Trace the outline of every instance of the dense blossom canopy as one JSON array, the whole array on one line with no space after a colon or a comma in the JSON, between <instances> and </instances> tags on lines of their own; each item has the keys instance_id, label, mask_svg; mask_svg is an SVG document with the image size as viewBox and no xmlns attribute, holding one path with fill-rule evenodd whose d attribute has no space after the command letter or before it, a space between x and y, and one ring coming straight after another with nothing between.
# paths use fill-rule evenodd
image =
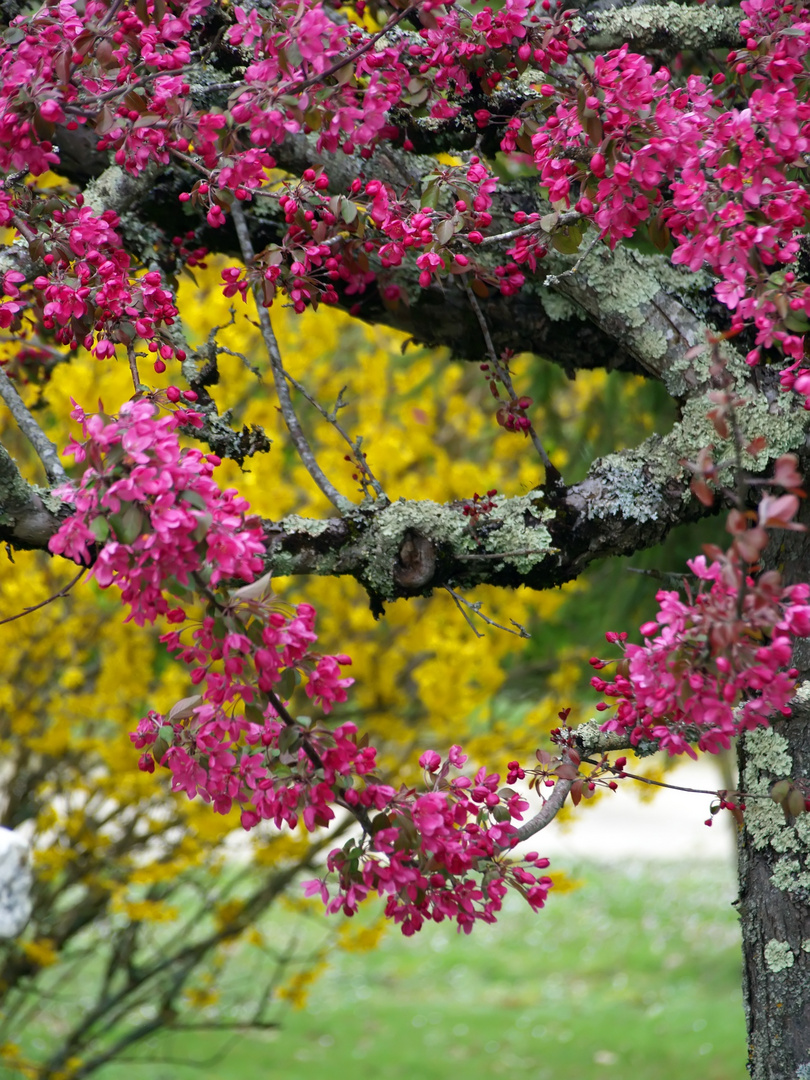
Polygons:
<instances>
[{"instance_id":1,"label":"dense blossom canopy","mask_svg":"<svg viewBox=\"0 0 810 1080\"><path fill-rule=\"evenodd\" d=\"M376 754L352 723L335 726L290 711L297 684L324 713L347 697L349 656L315 653L314 608L281 609L264 575L268 538L244 497L214 482L220 456L181 443L181 434L210 440L211 413L196 389L152 391L142 380L139 361L189 377L172 276L206 257L200 231L233 230L243 260L220 271L223 296L255 301L290 437L315 482L344 516L355 512L315 462L293 412L267 309L281 296L299 313L323 303L356 306L373 290L394 313L415 302L398 273L412 264L412 291L461 282L486 340L486 373L504 430L529 435L546 467L546 485L559 495L562 484L530 421L531 399L514 391L507 354L497 355L478 300L515 297L553 251L585 259L595 246L650 241L682 268L710 273L724 328L689 349L687 360L710 350L713 428L734 450L734 461L715 464L706 445L692 470L697 500L730 499L732 547L692 561L696 591L659 593L659 615L642 627L643 645L628 644L615 678L593 682L619 705L602 730L679 753L726 748L732 736L788 711L797 672L789 667L792 640L810 635L810 589L758 571L770 528L792 529L801 490L796 458L782 452L757 516L725 483L723 469L743 484L742 455L757 458L765 443L739 434L741 409L724 343L744 335L747 365L778 365L782 389L810 403L810 370L802 368L810 301L799 263L810 203L806 188L808 11L776 0L743 0L738 44L710 77L649 60L624 44L584 64L589 21L551 1L508 0L498 11L420 0L364 23L364 4L339 13L315 0L229 7L205 1L54 2L10 22L0 54L0 224L15 230L20 261L4 270L0 326L18 337L91 350L100 364L127 356L136 397L105 414L73 409L84 438L68 445L81 475L56 489L71 510L50 538L50 551L90 566L100 587L116 585L134 622L169 621L163 644L187 667L197 692L164 714L151 710L133 735L145 772L166 765L174 788L204 799L220 814L237 804L246 830L263 820L314 830L335 819L335 806L355 816L363 833L327 859L340 884L333 900L325 883L310 884L331 909L351 913L372 890L387 897L387 911L411 934L427 919L453 918L468 933L476 919L493 921L508 883L541 908L550 884L536 851L516 861L511 848L547 823L582 779L575 741L564 726L558 733L558 758L541 758L532 780L555 788L536 817L525 822L528 801L485 769L448 779L467 759L456 745L445 762L432 750L421 757L427 790L395 789L376 776ZM178 178L177 205L196 228L136 253L125 211L105 206L104 186L50 193L30 179L61 168L63 149L82 136L114 164L112 184L143 191L162 170ZM471 151L434 165L419 189L363 170L385 147L410 155L427 133L469 133ZM548 206L515 210L505 232L493 231L498 195L508 169L533 178ZM472 534L501 509L494 488L463 505ZM388 503L358 445L353 460L370 512ZM302 137L312 162L296 176L279 171ZM255 253L250 224L273 220L273 237ZM621 771L603 756L589 779L590 789ZM42 352L31 346L19 366L34 379ZM344 183L346 157L359 165Z\"/></svg>"}]
</instances>

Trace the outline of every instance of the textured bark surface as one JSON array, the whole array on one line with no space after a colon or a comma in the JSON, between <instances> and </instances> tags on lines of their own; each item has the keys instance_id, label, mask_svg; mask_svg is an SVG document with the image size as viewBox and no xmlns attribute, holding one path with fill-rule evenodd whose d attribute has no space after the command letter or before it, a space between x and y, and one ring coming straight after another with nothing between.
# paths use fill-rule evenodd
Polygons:
<instances>
[{"instance_id":1,"label":"textured bark surface","mask_svg":"<svg viewBox=\"0 0 810 1080\"><path fill-rule=\"evenodd\" d=\"M781 807L769 799L749 800L739 844L740 864L740 911L743 947L743 986L749 1045L749 1071L753 1080L810 1080L810 813L788 820ZM791 719L776 722L771 730L754 732L742 739L739 752L741 784L745 789L765 796L775 781L789 778L810 795L810 695L807 691L810 674L810 642L800 641L793 655L802 679ZM784 537L774 560L783 566L787 582L810 581L810 534L788 534ZM810 513L805 506L803 518L810 522Z\"/></svg>"},{"instance_id":2,"label":"textured bark surface","mask_svg":"<svg viewBox=\"0 0 810 1080\"><path fill-rule=\"evenodd\" d=\"M796 836L797 823L775 822L772 842L755 841L746 827L741 845L739 908L742 928L744 993L749 1041L749 1070L753 1080L807 1080L810 1074L810 890L803 882L807 874L808 854L805 839ZM802 706L789 723L778 725L778 733L787 740L795 777L810 775L810 710ZM752 755L744 745L740 755L742 768L750 772ZM796 864L785 881L780 865L787 857ZM790 857L778 848L799 839L799 847ZM776 768L772 774L774 780L782 778ZM777 815L782 816L781 808L774 806Z\"/></svg>"}]
</instances>

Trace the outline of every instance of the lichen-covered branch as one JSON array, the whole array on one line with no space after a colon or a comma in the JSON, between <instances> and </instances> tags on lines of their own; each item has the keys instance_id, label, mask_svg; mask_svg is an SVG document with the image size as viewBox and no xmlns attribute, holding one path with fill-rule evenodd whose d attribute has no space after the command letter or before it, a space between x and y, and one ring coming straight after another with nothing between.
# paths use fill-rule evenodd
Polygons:
<instances>
[{"instance_id":1,"label":"lichen-covered branch","mask_svg":"<svg viewBox=\"0 0 810 1080\"><path fill-rule=\"evenodd\" d=\"M705 335L704 314L711 300L711 282L706 275L692 275L674 269L665 256L642 256L627 250L612 257L598 245L575 275L562 278L552 290L538 283L548 274L562 276L577 259L552 252L544 261L537 280L530 280L516 295L505 297L495 290L480 302L496 350L533 351L561 365L570 373L580 369L606 368L657 374L668 362L668 352L677 347L677 329L691 340ZM448 346L455 356L479 360L486 350L477 317L471 309L462 284L451 279L423 290L418 284L416 268L406 265L388 273L408 298L408 303L387 304L374 283L359 298L355 293L344 299L368 322L385 324L409 333L416 341L431 346ZM317 153L314 137L291 135L274 152L280 167L295 175L310 167L324 167L335 191L345 191L360 172L374 176L399 191L421 189L424 178L437 167L433 157L382 145L367 162L353 155ZM159 186L145 184L136 189L115 165L91 184L94 198L122 215L128 243L154 258L155 230L176 228L176 197L190 185L189 175L174 167L161 172ZM495 194L491 234L513 230L515 211L544 212L550 208L539 199L536 184L520 180L501 184ZM258 200L245 210L255 248L278 240L283 230L265 200ZM241 249L234 228L204 229L199 241L212 250L237 255ZM505 262L508 241L479 248L475 255L493 266Z\"/></svg>"},{"instance_id":2,"label":"lichen-covered branch","mask_svg":"<svg viewBox=\"0 0 810 1080\"><path fill-rule=\"evenodd\" d=\"M617 48L626 43L632 51L645 53L654 50L665 50L672 53L684 51L703 53L710 49L735 47L740 44L739 26L740 16L738 7L698 6L670 2L662 4L630 4L594 14L584 14L575 25L575 32L584 33L588 50L601 52Z\"/></svg>"},{"instance_id":3,"label":"lichen-covered branch","mask_svg":"<svg viewBox=\"0 0 810 1080\"><path fill-rule=\"evenodd\" d=\"M664 378L691 345L702 342L712 328L703 317L712 297L712 283L708 275L687 273L673 267L665 256L645 256L624 247L612 252L598 244L575 274L564 276L578 258L551 252L543 261L537 279L529 279L518 294L506 298L496 291L479 302L497 352L507 348L538 353L572 371L597 367L622 368ZM477 314L470 307L463 284L450 279L424 290L418 286L415 271L404 266L390 275L409 297L408 305L385 305L374 288L359 298L359 317L403 329L425 345L448 345L455 355L477 360L487 353ZM423 178L436 169L435 159L383 146L366 162L316 153L314 139L296 135L286 140L276 154L281 166L295 173L309 167L324 167L336 191L345 190L360 168L400 190L422 190ZM538 197L536 185L518 180L500 185L493 196L491 234L507 233L513 228L515 211L547 213L551 208ZM483 246L474 255L495 265L505 261L509 240ZM560 277L553 289L538 284L547 274ZM676 393L685 391L676 379Z\"/></svg>"},{"instance_id":4,"label":"lichen-covered branch","mask_svg":"<svg viewBox=\"0 0 810 1080\"><path fill-rule=\"evenodd\" d=\"M0 541L15 549L45 549L50 538L58 529L61 519L68 511L65 505L46 493L39 491L25 481L13 460L4 447L0 446Z\"/></svg>"},{"instance_id":5,"label":"lichen-covered branch","mask_svg":"<svg viewBox=\"0 0 810 1080\"><path fill-rule=\"evenodd\" d=\"M653 435L640 445L596 460L583 482L567 487L536 489L522 496L493 498L494 507L472 527L463 502L445 504L401 499L391 504L352 505L341 517L318 520L292 515L278 522L265 522L267 549L266 568L277 575L353 576L366 587L376 612L395 599L429 594L443 586L462 591L482 584L547 589L577 577L593 560L632 552L658 544L672 527L708 512L691 494L687 461L696 459L701 448L713 443L718 462L728 453L706 415L709 405L704 395L696 392L684 402L681 419L666 436ZM765 430L769 432L769 446L744 463L755 473L762 473L778 455L806 447L808 415L797 400L771 388L764 382L736 411L743 445ZM44 547L59 523L55 514L48 511L39 495L22 480L7 455L0 457L0 539L21 547ZM708 380L706 357L693 360L689 376L704 385Z\"/></svg>"}]
</instances>

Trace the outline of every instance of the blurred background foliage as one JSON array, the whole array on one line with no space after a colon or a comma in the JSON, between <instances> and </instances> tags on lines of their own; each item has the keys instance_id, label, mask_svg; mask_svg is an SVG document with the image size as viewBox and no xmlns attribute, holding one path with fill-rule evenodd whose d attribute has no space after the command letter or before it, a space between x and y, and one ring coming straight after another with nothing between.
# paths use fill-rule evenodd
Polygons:
<instances>
[{"instance_id":1,"label":"blurred background foliage","mask_svg":"<svg viewBox=\"0 0 810 1080\"><path fill-rule=\"evenodd\" d=\"M0 822L32 838L37 881L34 916L20 940L0 945L0 1071L36 1080L78 1080L160 1030L274 1030L286 1008L303 1006L310 985L336 951L373 949L383 931L374 911L361 926L313 917L295 882L334 839L257 829L248 836L238 828L238 814L216 817L205 804L170 794L165 774L139 774L128 734L148 707L163 711L190 692L183 669L167 661L157 640L161 628L141 630L124 623L116 597L83 582L66 596L0 628L0 751L3 763ZM529 758L565 706L573 706L572 723L592 715L587 656L599 651L605 629L634 629L650 610L657 582L626 570L627 559L596 567L584 579L542 594L479 589L474 596L490 619L508 626L513 619L531 631L528 641L479 623L476 637L448 594L388 606L385 618L375 623L362 588L351 579L298 579L274 583L288 601L315 604L322 650L350 653L356 683L341 714L368 730L392 782L415 782L420 750L461 742L474 760L500 772L511 758ZM278 307L272 313L285 365L328 410L344 388L343 427L363 438L368 460L390 497L452 501L495 488L506 496L524 493L542 482L542 470L527 441L496 426L494 401L480 367L419 348L402 336L325 309L300 316ZM288 445L258 333L241 305L232 313L218 286L220 262L181 281L180 306L189 343L199 349L218 325L220 380L210 393L235 425L260 424L274 442L269 454L218 469L219 483L238 487L258 512L275 520L289 513L325 517L331 510ZM655 384L626 376L585 371L573 381L540 357L520 356L512 364L515 386L535 400L531 416L553 460L569 481L582 477L593 457L628 446L672 424L671 402ZM127 363L101 364L82 351L61 363L44 347L24 360L5 356L25 398L54 443L65 446L71 398L92 412L99 400L112 412L133 393ZM59 593L75 574L70 565L35 553L9 553L0 584L0 615L7 617ZM327 476L347 495L359 487L339 436L298 395L299 412ZM678 570L706 538L706 527L629 561L639 569ZM25 443L4 414L1 438L33 482L43 478ZM150 384L169 385L179 374L151 375ZM654 775L663 767L653 760L643 766Z\"/></svg>"}]
</instances>

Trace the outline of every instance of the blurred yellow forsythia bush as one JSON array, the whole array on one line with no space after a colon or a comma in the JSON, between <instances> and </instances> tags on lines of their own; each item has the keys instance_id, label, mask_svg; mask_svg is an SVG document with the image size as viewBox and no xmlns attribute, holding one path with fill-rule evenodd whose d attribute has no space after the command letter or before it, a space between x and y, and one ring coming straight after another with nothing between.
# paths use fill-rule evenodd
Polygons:
<instances>
[{"instance_id":1,"label":"blurred yellow forsythia bush","mask_svg":"<svg viewBox=\"0 0 810 1080\"><path fill-rule=\"evenodd\" d=\"M1 821L33 836L37 882L35 915L21 941L0 947L0 1057L14 1073L42 1080L83 1075L125 1045L161 1026L182 1027L186 1014L216 1017L225 968L239 936L264 955L266 1001L248 1019L260 1025L273 998L300 1004L328 945L322 934L338 932L340 946L361 949L377 932L322 931L304 966L271 950L255 925L323 846L323 841L257 830L239 844L264 871L237 872L225 840L238 826L238 814L217 818L204 803L170 795L165 775L139 774L128 734L149 706L164 711L189 692L184 669L165 660L154 633L125 624L115 596L82 583L69 595L0 628L0 748L7 782ZM382 762L395 781L413 781L419 749L462 742L474 759L501 770L509 759L531 751L571 695L572 656L549 681L547 695L517 716L499 700L507 660L523 647L521 639L485 626L476 638L448 595L389 606L385 619L374 623L363 589L351 579L311 578L275 583L289 600L315 604L322 648L350 653L356 682L342 715L355 718L382 749ZM299 316L274 308L273 319L286 366L327 409L346 387L342 424L354 435L363 434L369 462L390 496L447 501L495 488L509 495L530 489L538 483L539 467L524 440L495 426L492 399L478 368L408 346L400 334L355 323L340 312L324 310ZM181 285L180 307L191 346L202 346L213 326L220 326L219 385L210 389L221 411L231 410L234 425L260 424L274 441L271 453L219 469L220 484L237 486L261 515L277 519L291 512L319 516L331 511L287 443L258 334L240 305L233 321L214 267ZM101 364L82 354L56 367L41 401L33 387L21 388L53 441L65 445L71 397L90 411L100 399L110 412L133 393L127 363ZM73 567L40 554L18 553L0 578L0 612L4 617L45 600L71 580ZM539 594L482 589L476 595L491 618L503 624L549 620L565 601L565 590ZM346 495L356 489L346 448L332 428L299 399L299 411L326 473ZM544 408L579 425L603 390L604 376L596 372L567 385L555 401L538 404L534 419L542 429ZM41 479L37 464L6 416L1 437L31 480ZM82 993L60 997L59 986L85 972ZM514 363L515 385L523 382L529 360ZM306 907L292 893L285 909ZM555 464L566 465L565 450L556 448Z\"/></svg>"}]
</instances>

